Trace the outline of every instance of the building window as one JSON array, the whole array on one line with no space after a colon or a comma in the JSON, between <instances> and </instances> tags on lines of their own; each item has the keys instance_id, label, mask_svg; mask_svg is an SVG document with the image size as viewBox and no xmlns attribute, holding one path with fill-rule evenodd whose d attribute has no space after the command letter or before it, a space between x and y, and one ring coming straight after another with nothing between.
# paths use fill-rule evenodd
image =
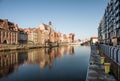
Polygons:
<instances>
[{"instance_id":1,"label":"building window","mask_svg":"<svg viewBox=\"0 0 120 81\"><path fill-rule=\"evenodd\" d=\"M6 32L6 37L8 37L8 32Z\"/></svg>"},{"instance_id":2,"label":"building window","mask_svg":"<svg viewBox=\"0 0 120 81\"><path fill-rule=\"evenodd\" d=\"M3 32L3 37L5 37L5 32Z\"/></svg>"},{"instance_id":3,"label":"building window","mask_svg":"<svg viewBox=\"0 0 120 81\"><path fill-rule=\"evenodd\" d=\"M0 32L0 45L1 43L1 30Z\"/></svg>"}]
</instances>

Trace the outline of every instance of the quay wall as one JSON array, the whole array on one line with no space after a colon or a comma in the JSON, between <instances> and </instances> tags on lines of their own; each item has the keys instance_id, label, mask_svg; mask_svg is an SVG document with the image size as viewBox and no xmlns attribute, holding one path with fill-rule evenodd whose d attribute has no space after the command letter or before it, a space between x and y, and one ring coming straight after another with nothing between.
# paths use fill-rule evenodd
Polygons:
<instances>
[{"instance_id":1,"label":"quay wall","mask_svg":"<svg viewBox=\"0 0 120 81\"><path fill-rule=\"evenodd\" d=\"M113 73L118 80L119 81L120 81L120 48L112 46L101 44L100 44L98 48L99 52L100 55L105 57L105 62L107 62L111 63L111 73Z\"/></svg>"},{"instance_id":2,"label":"quay wall","mask_svg":"<svg viewBox=\"0 0 120 81\"><path fill-rule=\"evenodd\" d=\"M0 47L0 51L6 51L19 50L25 50L39 48L48 48L60 46L58 44L54 44L46 45L29 45L25 44L27 45L2 45L2 47Z\"/></svg>"}]
</instances>

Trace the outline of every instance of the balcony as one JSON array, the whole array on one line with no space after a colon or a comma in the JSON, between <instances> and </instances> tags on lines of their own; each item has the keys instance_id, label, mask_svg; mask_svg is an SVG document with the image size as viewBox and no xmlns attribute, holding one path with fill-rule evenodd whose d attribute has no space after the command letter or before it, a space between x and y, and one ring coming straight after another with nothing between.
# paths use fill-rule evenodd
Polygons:
<instances>
[{"instance_id":1,"label":"balcony","mask_svg":"<svg viewBox=\"0 0 120 81\"><path fill-rule=\"evenodd\" d=\"M115 5L115 7L119 6L119 1L116 0Z\"/></svg>"},{"instance_id":2,"label":"balcony","mask_svg":"<svg viewBox=\"0 0 120 81\"><path fill-rule=\"evenodd\" d=\"M120 28L119 22L116 26L116 28Z\"/></svg>"}]
</instances>

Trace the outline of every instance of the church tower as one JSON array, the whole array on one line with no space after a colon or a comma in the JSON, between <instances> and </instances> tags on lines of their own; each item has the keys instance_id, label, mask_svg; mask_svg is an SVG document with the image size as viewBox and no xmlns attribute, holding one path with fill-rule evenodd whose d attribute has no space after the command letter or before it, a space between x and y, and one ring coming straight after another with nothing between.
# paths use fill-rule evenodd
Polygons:
<instances>
[{"instance_id":1,"label":"church tower","mask_svg":"<svg viewBox=\"0 0 120 81\"><path fill-rule=\"evenodd\" d=\"M50 20L49 23L50 27L52 24L52 22Z\"/></svg>"}]
</instances>

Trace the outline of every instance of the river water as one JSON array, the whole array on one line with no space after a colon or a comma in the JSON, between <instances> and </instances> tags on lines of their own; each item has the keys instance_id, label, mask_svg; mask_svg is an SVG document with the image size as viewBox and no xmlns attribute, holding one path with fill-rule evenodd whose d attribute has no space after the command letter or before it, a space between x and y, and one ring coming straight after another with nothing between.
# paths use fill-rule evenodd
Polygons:
<instances>
[{"instance_id":1,"label":"river water","mask_svg":"<svg viewBox=\"0 0 120 81\"><path fill-rule=\"evenodd\" d=\"M90 47L86 46L61 46L63 47L47 48L33 49L29 50L17 51L4 52L0 52L0 81L84 81L86 80L88 64L89 63L90 51Z\"/></svg>"}]
</instances>

